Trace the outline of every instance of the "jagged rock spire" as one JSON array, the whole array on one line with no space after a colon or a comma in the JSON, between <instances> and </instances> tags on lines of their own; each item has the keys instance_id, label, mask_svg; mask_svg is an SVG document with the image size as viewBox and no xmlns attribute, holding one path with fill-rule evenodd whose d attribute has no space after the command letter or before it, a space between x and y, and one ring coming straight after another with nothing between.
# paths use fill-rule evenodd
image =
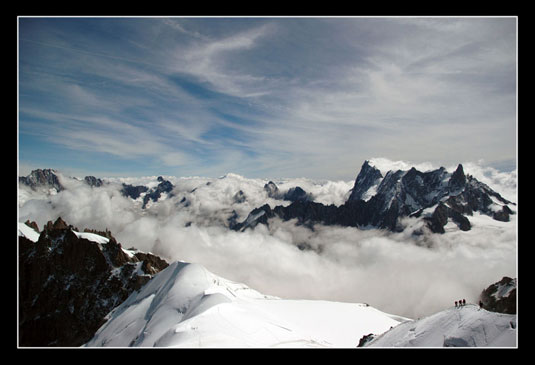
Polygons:
<instances>
[{"instance_id":1,"label":"jagged rock spire","mask_svg":"<svg viewBox=\"0 0 535 365\"><path fill-rule=\"evenodd\" d=\"M367 159L363 164L359 173L357 177L351 194L348 200L350 201L354 201L362 199L363 194L367 192L371 186L375 185L383 176L379 170L373 166L369 164Z\"/></svg>"},{"instance_id":2,"label":"jagged rock spire","mask_svg":"<svg viewBox=\"0 0 535 365\"><path fill-rule=\"evenodd\" d=\"M459 164L457 168L453 173L451 177L449 182L450 192L457 190L463 189L466 183L466 177L463 168L462 164Z\"/></svg>"}]
</instances>

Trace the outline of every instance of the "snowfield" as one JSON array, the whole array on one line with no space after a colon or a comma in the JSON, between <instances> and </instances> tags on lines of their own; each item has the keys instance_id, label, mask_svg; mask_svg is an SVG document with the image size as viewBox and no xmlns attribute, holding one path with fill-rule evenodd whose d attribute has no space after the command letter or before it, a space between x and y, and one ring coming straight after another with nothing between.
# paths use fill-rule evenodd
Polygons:
<instances>
[{"instance_id":1,"label":"snowfield","mask_svg":"<svg viewBox=\"0 0 535 365\"><path fill-rule=\"evenodd\" d=\"M356 347L361 337L370 333L382 333L408 319L382 312L365 304L307 300L286 300L262 294L244 285L227 280L210 273L202 266L177 261L158 274L139 292L135 292L123 303L108 315L108 320L97 332L94 337L85 347L101 346L114 347L232 347L236 348L295 347Z\"/></svg>"},{"instance_id":2,"label":"snowfield","mask_svg":"<svg viewBox=\"0 0 535 365\"><path fill-rule=\"evenodd\" d=\"M517 316L487 311L471 304L457 308L448 308L422 319L414 320L386 313L363 303L350 303L314 300L290 300L264 295L242 284L224 279L208 271L201 265L177 261L158 274L139 292L135 292L124 302L107 316L107 321L84 347L113 347L262 348L286 347L291 348L355 348L364 335L375 334L374 339L364 345L368 347L517 347Z\"/></svg>"}]
</instances>

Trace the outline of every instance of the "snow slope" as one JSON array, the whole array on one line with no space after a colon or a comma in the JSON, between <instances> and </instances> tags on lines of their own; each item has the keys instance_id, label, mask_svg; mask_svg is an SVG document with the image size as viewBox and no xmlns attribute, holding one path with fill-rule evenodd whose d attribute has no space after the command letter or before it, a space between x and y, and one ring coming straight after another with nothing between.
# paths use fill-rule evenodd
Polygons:
<instances>
[{"instance_id":1,"label":"snow slope","mask_svg":"<svg viewBox=\"0 0 535 365\"><path fill-rule=\"evenodd\" d=\"M26 237L28 239L34 242L37 242L39 238L40 234L40 233L36 232L35 230L24 223L20 222L18 222L18 236Z\"/></svg>"},{"instance_id":2,"label":"snow slope","mask_svg":"<svg viewBox=\"0 0 535 365\"><path fill-rule=\"evenodd\" d=\"M209 272L201 265L176 262L158 274L138 292L134 292L127 300L108 315L108 320L85 346L138 347L253 347L257 348L272 347L355 347L363 335L383 332L407 319L387 314L365 304L304 300L286 300L264 295L241 284L224 279Z\"/></svg>"},{"instance_id":3,"label":"snow slope","mask_svg":"<svg viewBox=\"0 0 535 365\"><path fill-rule=\"evenodd\" d=\"M505 314L487 311L471 304L458 308L453 307L416 321L408 321L384 333L367 344L366 347L517 347L516 315Z\"/></svg>"}]
</instances>

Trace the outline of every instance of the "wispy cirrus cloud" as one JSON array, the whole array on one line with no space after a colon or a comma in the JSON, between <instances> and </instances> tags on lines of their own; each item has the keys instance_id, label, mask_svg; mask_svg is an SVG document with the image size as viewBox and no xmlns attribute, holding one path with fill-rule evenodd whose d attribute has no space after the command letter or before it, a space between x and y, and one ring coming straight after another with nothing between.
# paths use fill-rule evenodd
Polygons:
<instances>
[{"instance_id":1,"label":"wispy cirrus cloud","mask_svg":"<svg viewBox=\"0 0 535 365\"><path fill-rule=\"evenodd\" d=\"M44 119L28 119L31 110L65 115L47 123L55 127L59 120L71 120L70 128L100 137L90 129L107 130L116 140L94 144L95 150L120 157L139 156L128 148L137 138L145 157L166 167L171 159L160 156L185 156L184 160L193 161L184 172L207 171L214 175L224 174L223 168L232 168L230 161L237 158L234 171L245 175L264 176L271 171L278 175L349 178L365 159L375 156L448 164L470 159L494 162L514 159L516 147L516 18L197 18L179 17L175 18L63 19L22 19L20 29L20 125L22 147L30 125L45 123ZM59 146L82 149L84 137L62 142L61 128L51 128L47 140ZM72 123L74 115L88 123ZM93 123L96 119L110 123Z\"/></svg>"}]
</instances>

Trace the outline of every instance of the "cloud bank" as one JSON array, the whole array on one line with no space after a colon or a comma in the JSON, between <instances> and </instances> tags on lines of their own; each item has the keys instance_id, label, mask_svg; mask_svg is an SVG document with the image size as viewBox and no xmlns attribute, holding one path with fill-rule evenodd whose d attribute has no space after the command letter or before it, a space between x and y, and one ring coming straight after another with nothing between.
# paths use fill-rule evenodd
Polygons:
<instances>
[{"instance_id":1,"label":"cloud bank","mask_svg":"<svg viewBox=\"0 0 535 365\"><path fill-rule=\"evenodd\" d=\"M214 273L231 280L242 282L263 293L292 299L315 299L367 303L384 311L413 318L417 318L445 308L461 297L473 303L482 290L505 275L515 277L517 265L516 246L516 214L509 223L495 221L485 216L470 217L473 229L465 233L453 226L443 235L412 236L411 232L421 223L413 219L406 219L407 229L401 233L391 233L375 230L362 230L350 227L329 227L316 225L313 231L289 221L271 220L269 226L260 225L244 232L231 231L224 226L234 211L241 222L253 208L267 203L273 206L290 203L269 199L262 187L268 180L250 179L234 174L228 174L218 179L198 177L181 178L167 177L175 186L172 197L147 205L147 209L141 209L142 202L124 198L119 191L121 183L157 185L156 177L134 178L110 178L107 186L92 188L80 181L59 177L67 189L54 196L19 188L19 221L35 220L41 228L48 221L60 217L79 228L110 229L116 238L127 248L131 246L163 256L169 261L180 260L202 264ZM280 179L274 181L282 191L297 185L314 195L317 201L327 204L343 204L354 181L316 181L305 179ZM486 177L490 186L500 192L515 192L517 174L485 169L476 164L465 164L465 172ZM239 203L233 198L240 189L246 197L246 201ZM401 167L401 162L389 163Z\"/></svg>"}]
</instances>

